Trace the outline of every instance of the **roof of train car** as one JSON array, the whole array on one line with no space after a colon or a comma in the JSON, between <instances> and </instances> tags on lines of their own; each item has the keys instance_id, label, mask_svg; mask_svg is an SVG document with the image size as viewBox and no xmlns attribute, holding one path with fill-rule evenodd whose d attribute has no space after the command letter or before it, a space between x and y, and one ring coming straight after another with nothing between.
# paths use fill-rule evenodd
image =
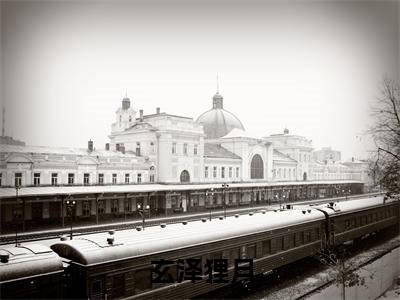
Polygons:
<instances>
[{"instance_id":1,"label":"roof of train car","mask_svg":"<svg viewBox=\"0 0 400 300\"><path fill-rule=\"evenodd\" d=\"M84 194L90 193L94 194L109 193L141 193L162 191L167 192L172 191L205 190L213 188L217 190L221 188L221 183L207 183L203 184L141 184L107 185L79 186L50 186L28 187L22 187L18 193L20 197L27 196L44 196ZM361 181L347 180L334 180L332 181L295 181L273 182L239 182L229 183L230 188L258 188L280 186L295 186L302 185L325 184L329 185L336 184L343 184L362 183ZM1 187L0 199L5 198L15 197L16 193L14 187Z\"/></svg>"},{"instance_id":2,"label":"roof of train car","mask_svg":"<svg viewBox=\"0 0 400 300\"><path fill-rule=\"evenodd\" d=\"M47 246L33 244L29 245L14 247L16 246L6 246L0 248L0 256L8 255L8 261L4 262L0 262L0 282L3 283L9 281L46 274L54 272L63 271L62 259Z\"/></svg>"},{"instance_id":3,"label":"roof of train car","mask_svg":"<svg viewBox=\"0 0 400 300\"><path fill-rule=\"evenodd\" d=\"M389 199L384 202L383 196L375 196L366 198L340 202L335 202L333 208L330 207L330 204L325 204L317 206L313 206L314 208L318 208L323 210L330 215L342 214L356 210L362 209L366 209L388 203L398 201L393 199Z\"/></svg>"},{"instance_id":4,"label":"roof of train car","mask_svg":"<svg viewBox=\"0 0 400 300\"><path fill-rule=\"evenodd\" d=\"M108 245L107 241L108 233L100 233L77 238L73 240L61 241L50 247L61 256L84 265L89 265L129 258L137 257L169 251L228 239L268 231L279 228L324 219L324 214L317 210L311 209L304 214L301 210L294 210L260 213L256 213L252 216L248 215L241 215L237 218L233 216L228 217L224 220L214 219L210 222L195 221L190 222L186 225L180 224L168 224L166 228L156 227L147 227L144 231L128 230L116 231L114 235L115 240L113 246Z\"/></svg>"}]
</instances>

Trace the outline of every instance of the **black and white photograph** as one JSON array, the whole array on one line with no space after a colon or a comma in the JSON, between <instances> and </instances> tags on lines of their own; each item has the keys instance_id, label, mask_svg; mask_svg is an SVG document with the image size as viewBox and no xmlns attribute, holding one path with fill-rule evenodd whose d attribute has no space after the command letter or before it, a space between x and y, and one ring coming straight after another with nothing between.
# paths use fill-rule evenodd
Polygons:
<instances>
[{"instance_id":1,"label":"black and white photograph","mask_svg":"<svg viewBox=\"0 0 400 300\"><path fill-rule=\"evenodd\" d=\"M400 299L400 0L5 0L0 0L0 299L106 299L391 300Z\"/></svg>"}]
</instances>

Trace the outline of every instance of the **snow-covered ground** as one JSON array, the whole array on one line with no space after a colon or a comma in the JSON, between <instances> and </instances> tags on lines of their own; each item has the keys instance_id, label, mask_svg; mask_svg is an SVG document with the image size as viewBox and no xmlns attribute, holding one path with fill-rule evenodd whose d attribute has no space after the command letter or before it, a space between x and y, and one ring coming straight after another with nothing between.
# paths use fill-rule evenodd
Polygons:
<instances>
[{"instance_id":1,"label":"snow-covered ground","mask_svg":"<svg viewBox=\"0 0 400 300\"><path fill-rule=\"evenodd\" d=\"M375 257L379 257L389 249L393 250L376 260L367 265L363 266L357 273L366 281L363 285L346 288L346 300L355 299L376 299L392 287L395 280L400 274L400 246L400 237L396 237L381 245L372 248L348 260L346 263L355 267L363 265ZM307 297L307 299L317 300L322 299L342 299L341 292L341 287L331 282L337 277L337 268L330 267L319 273L307 278L305 278L296 284L269 294L264 299L296 299L325 284L328 285L323 289ZM387 298L380 298L380 300L387 299L393 299L389 297L395 296L394 300L400 298L395 294L396 290L387 292Z\"/></svg>"},{"instance_id":2,"label":"snow-covered ground","mask_svg":"<svg viewBox=\"0 0 400 300\"><path fill-rule=\"evenodd\" d=\"M400 276L397 281L399 282L396 284L376 300L395 300L400 299L400 286L399 281L400 283Z\"/></svg>"}]
</instances>

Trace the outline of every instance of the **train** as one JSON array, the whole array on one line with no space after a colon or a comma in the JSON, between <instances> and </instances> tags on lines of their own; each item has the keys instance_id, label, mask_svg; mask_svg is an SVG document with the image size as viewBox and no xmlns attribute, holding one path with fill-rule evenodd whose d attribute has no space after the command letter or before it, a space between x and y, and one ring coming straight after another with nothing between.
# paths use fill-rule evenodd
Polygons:
<instances>
[{"instance_id":1,"label":"train","mask_svg":"<svg viewBox=\"0 0 400 300\"><path fill-rule=\"evenodd\" d=\"M248 214L193 221L127 230L105 232L77 237L71 240L64 238L36 254L38 260L41 255L43 262L35 265L39 270L35 273L28 269L26 274L13 275L12 266L18 259L17 249L22 249L27 247L3 247L0 251L0 281L1 298L13 298L12 290L23 290L31 278L41 278L45 287L52 283L53 298L58 297L80 299L186 299L201 295L235 282L250 280L255 276L268 273L280 267L310 256L315 256L349 241L354 241L368 234L390 228L399 229L400 202L398 197L376 197L310 206L290 206L272 211L263 210ZM47 258L52 262L54 269L47 270L43 266ZM34 266L26 258L25 263ZM17 293L15 297L22 297Z\"/></svg>"}]
</instances>

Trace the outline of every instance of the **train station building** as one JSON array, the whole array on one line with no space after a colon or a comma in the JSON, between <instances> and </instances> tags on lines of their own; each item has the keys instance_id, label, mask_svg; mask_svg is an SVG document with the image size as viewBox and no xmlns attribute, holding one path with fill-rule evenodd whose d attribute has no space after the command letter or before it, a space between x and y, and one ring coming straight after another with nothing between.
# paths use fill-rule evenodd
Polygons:
<instances>
[{"instance_id":1,"label":"train station building","mask_svg":"<svg viewBox=\"0 0 400 300\"><path fill-rule=\"evenodd\" d=\"M159 107L153 113L145 114L143 110L136 111L128 97L124 97L115 114L115 122L111 125L110 142L102 147L89 140L86 148L39 147L21 144L3 143L0 150L1 221L3 230L9 230L16 218L32 224L64 224L64 218L68 216L65 201L72 198L77 202L73 210L73 217L81 221L96 222L116 218L135 218L138 203L149 205L153 215L200 211L208 208L260 204L275 201L304 199L362 192L362 180L360 164L346 165L336 162L333 166L314 160L312 141L300 135L292 135L287 128L282 133L263 137L251 135L236 116L224 108L224 99L218 91L212 98L211 108L196 119L164 112Z\"/></svg>"}]
</instances>

